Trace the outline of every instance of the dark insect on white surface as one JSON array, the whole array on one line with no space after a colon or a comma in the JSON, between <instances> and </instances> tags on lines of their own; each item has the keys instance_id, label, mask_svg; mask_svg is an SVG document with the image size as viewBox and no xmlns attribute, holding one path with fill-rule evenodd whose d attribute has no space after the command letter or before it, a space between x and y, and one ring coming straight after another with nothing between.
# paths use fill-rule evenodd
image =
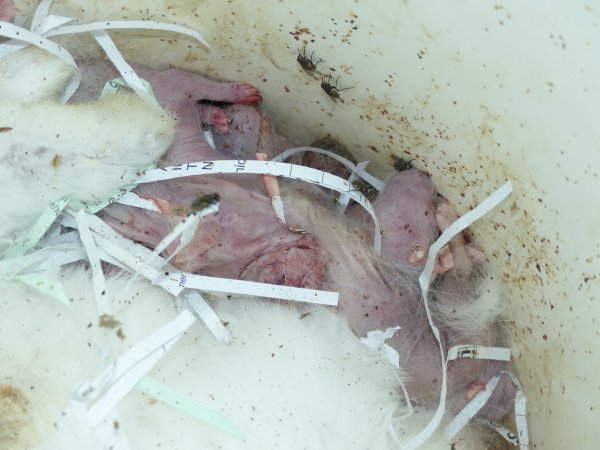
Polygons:
<instances>
[{"instance_id":1,"label":"dark insect on white surface","mask_svg":"<svg viewBox=\"0 0 600 450\"><path fill-rule=\"evenodd\" d=\"M334 99L340 99L340 92L345 90L352 89L352 87L350 87L339 89L337 86L338 81L341 76L340 74L335 80L335 84L331 84L330 82L332 78L331 74L329 74L326 81L324 76L322 76L321 84L321 88L327 93L327 95Z\"/></svg>"},{"instance_id":2,"label":"dark insect on white surface","mask_svg":"<svg viewBox=\"0 0 600 450\"><path fill-rule=\"evenodd\" d=\"M323 58L316 61L313 61L314 50L309 57L306 56L305 47L303 47L302 53L298 50L297 62L300 64L303 69L309 72L315 71L318 63L324 62Z\"/></svg>"}]
</instances>

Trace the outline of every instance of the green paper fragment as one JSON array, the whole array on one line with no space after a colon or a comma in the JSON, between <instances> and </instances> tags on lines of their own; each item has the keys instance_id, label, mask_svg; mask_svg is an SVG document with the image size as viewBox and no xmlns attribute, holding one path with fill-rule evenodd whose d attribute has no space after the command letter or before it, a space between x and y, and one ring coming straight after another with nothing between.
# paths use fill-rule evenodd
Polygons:
<instances>
[{"instance_id":1,"label":"green paper fragment","mask_svg":"<svg viewBox=\"0 0 600 450\"><path fill-rule=\"evenodd\" d=\"M13 258L25 255L25 253L35 246L54 222L59 214L61 213L70 200L67 199L61 199L48 205L39 218L29 230L25 238L9 249L4 256L7 258Z\"/></svg>"},{"instance_id":2,"label":"green paper fragment","mask_svg":"<svg viewBox=\"0 0 600 450\"><path fill-rule=\"evenodd\" d=\"M129 87L128 83L127 83L123 77L120 77L107 81L100 95L100 98L117 93L121 87ZM149 93L155 98L152 88L149 82L141 78L142 83Z\"/></svg>"},{"instance_id":3,"label":"green paper fragment","mask_svg":"<svg viewBox=\"0 0 600 450\"><path fill-rule=\"evenodd\" d=\"M231 423L228 418L221 413L210 408L197 403L181 393L149 377L144 377L137 386L137 389L160 401L184 412L197 419L222 430L240 439L245 438L240 430Z\"/></svg>"},{"instance_id":4,"label":"green paper fragment","mask_svg":"<svg viewBox=\"0 0 600 450\"><path fill-rule=\"evenodd\" d=\"M58 300L62 303L71 308L71 304L62 284L58 281L52 278L47 277L47 276L35 273L31 273L14 277L31 287Z\"/></svg>"}]
</instances>

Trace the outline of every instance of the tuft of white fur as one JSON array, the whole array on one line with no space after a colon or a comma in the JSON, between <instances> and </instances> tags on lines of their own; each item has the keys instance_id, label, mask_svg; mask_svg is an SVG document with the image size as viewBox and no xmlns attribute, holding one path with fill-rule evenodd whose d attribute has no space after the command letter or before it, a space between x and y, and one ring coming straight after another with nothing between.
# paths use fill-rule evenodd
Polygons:
<instances>
[{"instance_id":1,"label":"tuft of white fur","mask_svg":"<svg viewBox=\"0 0 600 450\"><path fill-rule=\"evenodd\" d=\"M11 234L31 224L49 203L65 197L86 201L103 200L112 194L120 187L131 183L136 177L136 173L156 161L170 146L174 133L174 119L166 112L151 108L134 95L120 93L89 104L65 105L50 102L30 103L3 101L0 105L1 126L9 129L0 133L0 190L6 198L19 200L4 202L1 208L4 217L0 224L0 239L6 243L7 239L14 238Z\"/></svg>"},{"instance_id":2,"label":"tuft of white fur","mask_svg":"<svg viewBox=\"0 0 600 450\"><path fill-rule=\"evenodd\" d=\"M69 79L74 75L75 69L56 57L42 50L33 47L29 47L18 52L0 58L0 97L3 101L14 100L21 102L35 102L45 100L57 100Z\"/></svg>"},{"instance_id":3,"label":"tuft of white fur","mask_svg":"<svg viewBox=\"0 0 600 450\"><path fill-rule=\"evenodd\" d=\"M117 408L119 427L126 433L132 448L223 449L389 449L395 448L386 430L393 423L403 440L417 433L426 422L429 413L417 414L407 421L397 417L405 412L397 372L381 356L366 349L352 333L343 319L333 311L324 307L291 305L246 298L220 298L213 303L214 310L227 325L233 339L231 345L216 341L203 324L197 322L152 371L149 375L203 405L224 414L245 436L239 439L133 390ZM88 380L126 349L175 317L177 308L163 291L141 280L119 277L108 279L108 293L112 297L123 340L116 337L116 329L101 328L96 314L89 274L81 267L64 271L61 280L72 302L69 308L15 281L3 280L0 285L0 382L20 391L28 400L28 411L0 417L0 430L9 423L21 423L18 440L11 439L11 449L32 448L43 450L74 448L85 450L101 448L101 443L89 432L59 420L72 391L79 381ZM445 449L449 447L437 437L426 449ZM476 445L475 437L468 437L470 445ZM0 440L0 449L8 444Z\"/></svg>"},{"instance_id":4,"label":"tuft of white fur","mask_svg":"<svg viewBox=\"0 0 600 450\"><path fill-rule=\"evenodd\" d=\"M439 301L431 302L433 314L454 330L459 330L464 334L468 336L473 335L480 335L492 325L497 320L501 310L502 290L500 283L491 275L489 274L482 279L478 277L475 283L476 288L470 298L452 299L445 297L443 292L436 293Z\"/></svg>"}]
</instances>

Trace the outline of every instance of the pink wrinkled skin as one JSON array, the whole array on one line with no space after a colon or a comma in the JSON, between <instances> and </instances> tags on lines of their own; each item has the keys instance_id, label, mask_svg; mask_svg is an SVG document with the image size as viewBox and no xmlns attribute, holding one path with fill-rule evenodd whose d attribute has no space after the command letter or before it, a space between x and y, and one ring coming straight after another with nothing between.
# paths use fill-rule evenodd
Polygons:
<instances>
[{"instance_id":1,"label":"pink wrinkled skin","mask_svg":"<svg viewBox=\"0 0 600 450\"><path fill-rule=\"evenodd\" d=\"M259 175L212 175L141 185L135 190L139 195L155 202L163 212L157 213L114 203L100 213L103 219L121 233L150 247L156 246L190 209L195 198L216 193L221 197L219 214L202 218L193 241L171 260L173 264L183 270L209 275L301 287L331 290L340 292L339 312L343 313L358 336L363 336L370 331L399 325L401 329L388 343L398 350L410 397L417 403L434 404L441 386L441 365L439 349L425 316L416 280L423 267L428 248L455 217L450 205L437 194L428 175L416 168L393 174L373 204L382 229L382 263L372 257L364 241L369 232L358 222L345 225L332 215L329 199L310 187L295 193L294 201L285 201L287 227L278 221ZM159 103L174 114L178 120L175 142L161 162L162 166L220 159L254 159L257 152L272 157L287 148L286 139L276 134L268 116L255 106L262 100L255 86L242 82L219 82L176 69L158 72L136 66L139 74L150 82ZM453 240L439 262L437 289L467 299L473 293L466 286L475 264L481 263L482 253L460 236ZM504 365L482 360L461 360L449 363L449 386L460 407ZM504 375L498 389L481 413L496 421L508 413L515 389ZM442 324L440 329L445 350L456 344L496 345L498 338L495 330L486 330L486 334L470 336ZM210 148L202 133L202 126L209 126L217 149ZM174 244L164 252L168 255L176 248ZM196 100L209 100L201 105Z\"/></svg>"},{"instance_id":2,"label":"pink wrinkled skin","mask_svg":"<svg viewBox=\"0 0 600 450\"><path fill-rule=\"evenodd\" d=\"M12 22L14 18L15 10L14 0L0 0L0 21Z\"/></svg>"}]
</instances>

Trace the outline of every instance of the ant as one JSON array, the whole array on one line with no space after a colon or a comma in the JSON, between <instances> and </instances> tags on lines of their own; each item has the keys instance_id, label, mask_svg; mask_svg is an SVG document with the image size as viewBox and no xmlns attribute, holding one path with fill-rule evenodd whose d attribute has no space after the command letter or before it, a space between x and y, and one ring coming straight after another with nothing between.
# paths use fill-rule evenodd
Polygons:
<instances>
[{"instance_id":1,"label":"ant","mask_svg":"<svg viewBox=\"0 0 600 450\"><path fill-rule=\"evenodd\" d=\"M297 61L301 66L304 69L311 72L315 70L318 63L320 62L324 62L324 60L320 59L314 63L313 60L314 50L311 54L310 58L306 56L305 50L305 46L304 46L302 55L298 49Z\"/></svg>"},{"instance_id":2,"label":"ant","mask_svg":"<svg viewBox=\"0 0 600 450\"><path fill-rule=\"evenodd\" d=\"M322 74L321 88L334 100L340 98L340 92L344 90L353 89L351 87L340 89L337 87L337 83L341 75L336 78L335 85L333 85L324 79ZM327 80L331 80L332 77L330 73Z\"/></svg>"}]
</instances>

